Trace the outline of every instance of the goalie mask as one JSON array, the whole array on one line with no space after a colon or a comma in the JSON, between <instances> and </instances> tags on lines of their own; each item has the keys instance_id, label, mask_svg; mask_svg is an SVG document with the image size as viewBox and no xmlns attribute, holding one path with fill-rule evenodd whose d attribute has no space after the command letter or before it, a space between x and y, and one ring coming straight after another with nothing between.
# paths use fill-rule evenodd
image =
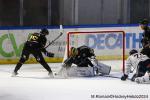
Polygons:
<instances>
[{"instance_id":1,"label":"goalie mask","mask_svg":"<svg viewBox=\"0 0 150 100\"><path fill-rule=\"evenodd\" d=\"M138 53L138 51L134 49L130 51L129 54L130 55L137 53Z\"/></svg>"},{"instance_id":2,"label":"goalie mask","mask_svg":"<svg viewBox=\"0 0 150 100\"><path fill-rule=\"evenodd\" d=\"M70 52L70 56L74 56L78 55L78 51L77 48L73 47L71 47Z\"/></svg>"}]
</instances>

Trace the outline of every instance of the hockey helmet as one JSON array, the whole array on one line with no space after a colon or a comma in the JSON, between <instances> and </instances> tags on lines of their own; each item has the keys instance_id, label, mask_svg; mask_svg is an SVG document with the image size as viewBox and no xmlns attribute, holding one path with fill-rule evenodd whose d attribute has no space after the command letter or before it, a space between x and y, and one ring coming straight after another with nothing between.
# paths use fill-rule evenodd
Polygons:
<instances>
[{"instance_id":1,"label":"hockey helmet","mask_svg":"<svg viewBox=\"0 0 150 100\"><path fill-rule=\"evenodd\" d=\"M133 55L132 54L138 53L138 51L134 49L132 49L129 53L129 55Z\"/></svg>"},{"instance_id":2,"label":"hockey helmet","mask_svg":"<svg viewBox=\"0 0 150 100\"><path fill-rule=\"evenodd\" d=\"M46 28L42 28L44 29L41 29L40 33L44 35L48 35L49 33L49 32Z\"/></svg>"},{"instance_id":3,"label":"hockey helmet","mask_svg":"<svg viewBox=\"0 0 150 100\"><path fill-rule=\"evenodd\" d=\"M144 25L148 25L149 21L146 19L142 19L144 20L140 20L139 23L139 24Z\"/></svg>"},{"instance_id":4,"label":"hockey helmet","mask_svg":"<svg viewBox=\"0 0 150 100\"><path fill-rule=\"evenodd\" d=\"M79 53L78 52L77 48L73 47L71 47L70 52L70 56L75 56Z\"/></svg>"}]
</instances>

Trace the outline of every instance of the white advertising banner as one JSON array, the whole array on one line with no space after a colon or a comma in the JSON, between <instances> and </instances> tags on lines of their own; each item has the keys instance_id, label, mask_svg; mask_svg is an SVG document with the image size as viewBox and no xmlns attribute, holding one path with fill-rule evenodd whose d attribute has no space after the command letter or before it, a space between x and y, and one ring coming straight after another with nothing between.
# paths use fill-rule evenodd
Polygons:
<instances>
[{"instance_id":1,"label":"white advertising banner","mask_svg":"<svg viewBox=\"0 0 150 100\"><path fill-rule=\"evenodd\" d=\"M126 39L125 46L125 51L127 56L128 51L132 49L132 48L139 49L141 48L141 43L140 43L142 36L142 30L137 26L126 26L124 27L99 27L77 28L65 28L63 32L64 34L57 40L51 45L47 48L47 50L54 53L55 55L56 56L52 59L48 59L49 62L57 62L57 60L60 61L63 59L65 51L67 39L67 33L71 31L75 32L77 31L81 32L82 31L88 32L89 31L93 31L110 30L121 30L125 32L125 41ZM8 60L9 64L11 60L14 60L19 59L25 41L27 40L29 33L38 32L40 32L40 29L12 29L0 30L0 59L4 62L0 62L1 63L5 62L2 60ZM50 33L47 37L48 42L54 40L60 33L60 29L50 29L50 28L48 29ZM94 43L96 44L92 44L96 47L98 43ZM107 50L110 47L106 47ZM116 50L118 48L112 48ZM106 39L103 41L107 41ZM97 48L96 50L98 50ZM116 53L117 55L117 52ZM114 54L115 56L115 53Z\"/></svg>"}]
</instances>

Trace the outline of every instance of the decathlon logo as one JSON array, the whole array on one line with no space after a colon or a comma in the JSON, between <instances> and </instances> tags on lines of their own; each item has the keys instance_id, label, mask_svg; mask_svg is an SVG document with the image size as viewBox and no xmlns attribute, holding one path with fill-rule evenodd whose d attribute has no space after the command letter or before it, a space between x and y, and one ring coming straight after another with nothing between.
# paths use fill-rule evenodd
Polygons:
<instances>
[{"instance_id":1,"label":"decathlon logo","mask_svg":"<svg viewBox=\"0 0 150 100\"><path fill-rule=\"evenodd\" d=\"M122 42L123 38L122 34L116 34L112 33L110 34L104 34L90 35L87 36L86 41L87 45L92 48L103 49L107 49L105 48L109 49L122 48L123 40Z\"/></svg>"},{"instance_id":2,"label":"decathlon logo","mask_svg":"<svg viewBox=\"0 0 150 100\"><path fill-rule=\"evenodd\" d=\"M119 49L123 48L123 35L121 34L115 33L111 33L109 34L91 34L87 35L86 39L85 40L85 44L90 47L96 49ZM126 33L125 36L125 49L136 48L138 49L142 47L141 42L142 37L142 33Z\"/></svg>"}]
</instances>

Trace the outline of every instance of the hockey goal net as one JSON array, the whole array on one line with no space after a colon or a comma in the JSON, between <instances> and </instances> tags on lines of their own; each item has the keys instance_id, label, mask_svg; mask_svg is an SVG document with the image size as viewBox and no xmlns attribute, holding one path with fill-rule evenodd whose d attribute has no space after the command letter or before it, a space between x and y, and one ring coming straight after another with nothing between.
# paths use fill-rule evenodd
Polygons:
<instances>
[{"instance_id":1,"label":"hockey goal net","mask_svg":"<svg viewBox=\"0 0 150 100\"><path fill-rule=\"evenodd\" d=\"M68 32L67 37L67 55L69 55L70 48L73 47L79 47L85 45L91 48L93 48L97 59L101 62L107 65L110 65L112 71L119 71L124 72L124 68L125 64L124 65L125 57L125 32L123 31L91 31L85 32L86 31L82 32Z\"/></svg>"}]
</instances>

